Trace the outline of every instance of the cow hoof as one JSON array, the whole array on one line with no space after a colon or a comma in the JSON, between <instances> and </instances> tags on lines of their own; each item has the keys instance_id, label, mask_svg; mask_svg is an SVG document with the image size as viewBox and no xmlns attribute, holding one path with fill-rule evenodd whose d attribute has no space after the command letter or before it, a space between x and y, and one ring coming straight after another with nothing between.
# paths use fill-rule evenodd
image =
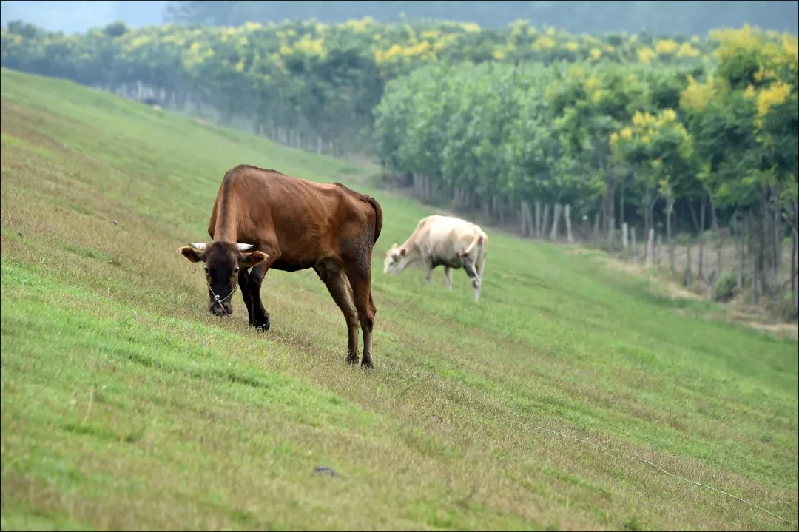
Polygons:
<instances>
[{"instance_id":1,"label":"cow hoof","mask_svg":"<svg viewBox=\"0 0 799 532\"><path fill-rule=\"evenodd\" d=\"M374 367L372 360L364 358L361 363L361 369L373 369Z\"/></svg>"},{"instance_id":2,"label":"cow hoof","mask_svg":"<svg viewBox=\"0 0 799 532\"><path fill-rule=\"evenodd\" d=\"M348 357L346 361L347 365L357 365L359 362L359 358L357 357Z\"/></svg>"},{"instance_id":3,"label":"cow hoof","mask_svg":"<svg viewBox=\"0 0 799 532\"><path fill-rule=\"evenodd\" d=\"M257 332L265 332L269 330L270 326L270 321L268 317L264 320L257 321L250 326L253 326Z\"/></svg>"}]
</instances>

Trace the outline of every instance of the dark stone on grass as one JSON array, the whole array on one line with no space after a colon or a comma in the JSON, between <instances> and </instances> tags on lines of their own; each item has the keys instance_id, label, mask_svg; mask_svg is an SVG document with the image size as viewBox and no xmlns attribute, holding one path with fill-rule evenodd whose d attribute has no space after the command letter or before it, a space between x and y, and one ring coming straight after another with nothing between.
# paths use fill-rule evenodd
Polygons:
<instances>
[{"instance_id":1,"label":"dark stone on grass","mask_svg":"<svg viewBox=\"0 0 799 532\"><path fill-rule=\"evenodd\" d=\"M318 474L325 474L329 473L331 477L339 477L340 475L335 471L331 468L327 467L316 467L314 471Z\"/></svg>"}]
</instances>

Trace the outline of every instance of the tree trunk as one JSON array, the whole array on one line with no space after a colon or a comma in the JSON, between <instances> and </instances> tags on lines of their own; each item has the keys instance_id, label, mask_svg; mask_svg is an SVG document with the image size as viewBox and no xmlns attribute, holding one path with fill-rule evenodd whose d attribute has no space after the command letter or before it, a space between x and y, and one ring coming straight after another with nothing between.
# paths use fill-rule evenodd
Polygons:
<instances>
[{"instance_id":1,"label":"tree trunk","mask_svg":"<svg viewBox=\"0 0 799 532\"><path fill-rule=\"evenodd\" d=\"M614 205L615 197L615 185L612 181L607 183L607 194L606 203L607 209L605 213L606 231L612 241L612 231L615 227L615 209Z\"/></svg>"},{"instance_id":2,"label":"tree trunk","mask_svg":"<svg viewBox=\"0 0 799 532\"><path fill-rule=\"evenodd\" d=\"M766 227L768 220L768 210L767 200L763 199L761 206L761 215L758 221L758 226L759 240L757 248L758 254L758 258L757 271L760 277L760 293L765 296L769 293L768 278L766 266L766 246L767 242L766 231Z\"/></svg>"},{"instance_id":3,"label":"tree trunk","mask_svg":"<svg viewBox=\"0 0 799 532\"><path fill-rule=\"evenodd\" d=\"M601 211L597 211L594 216L594 220L593 239L595 241L599 239L600 229L600 221Z\"/></svg>"},{"instance_id":4,"label":"tree trunk","mask_svg":"<svg viewBox=\"0 0 799 532\"><path fill-rule=\"evenodd\" d=\"M630 228L631 240L632 261L633 265L637 265L638 261L637 243L636 236L636 230L635 226Z\"/></svg>"},{"instance_id":5,"label":"tree trunk","mask_svg":"<svg viewBox=\"0 0 799 532\"><path fill-rule=\"evenodd\" d=\"M704 245L705 243L704 234L705 204L704 199L700 206L700 216L699 239L698 273L699 279L703 282L707 282L704 269Z\"/></svg>"},{"instance_id":6,"label":"tree trunk","mask_svg":"<svg viewBox=\"0 0 799 532\"><path fill-rule=\"evenodd\" d=\"M666 212L667 216L667 243L669 247L671 276L673 280L676 274L675 251L672 238L671 219L673 208L673 197L669 191L667 198L667 208Z\"/></svg>"},{"instance_id":7,"label":"tree trunk","mask_svg":"<svg viewBox=\"0 0 799 532\"><path fill-rule=\"evenodd\" d=\"M794 308L795 318L799 319L799 299L797 299L797 233L796 229L792 229L792 234L791 268L791 283L792 297L794 304Z\"/></svg>"},{"instance_id":8,"label":"tree trunk","mask_svg":"<svg viewBox=\"0 0 799 532\"><path fill-rule=\"evenodd\" d=\"M646 254L646 265L647 267L651 266L652 262L653 255L654 237L654 229L650 228L649 230L647 243Z\"/></svg>"},{"instance_id":9,"label":"tree trunk","mask_svg":"<svg viewBox=\"0 0 799 532\"><path fill-rule=\"evenodd\" d=\"M656 265L658 269L661 267L662 261L662 235L658 233L657 237L656 250Z\"/></svg>"},{"instance_id":10,"label":"tree trunk","mask_svg":"<svg viewBox=\"0 0 799 532\"><path fill-rule=\"evenodd\" d=\"M609 250L613 250L615 247L614 241L615 237L614 233L615 225L613 218L608 221L607 227L608 225L608 235L607 235L609 246Z\"/></svg>"},{"instance_id":11,"label":"tree trunk","mask_svg":"<svg viewBox=\"0 0 799 532\"><path fill-rule=\"evenodd\" d=\"M652 195L654 199L652 199L647 203L645 213L646 217L645 222L645 234L649 234L649 232L654 226L654 214L653 216L655 201L656 203L656 196Z\"/></svg>"},{"instance_id":12,"label":"tree trunk","mask_svg":"<svg viewBox=\"0 0 799 532\"><path fill-rule=\"evenodd\" d=\"M541 234L541 226L542 228L541 219L541 205L540 201L535 201L535 236L540 238Z\"/></svg>"},{"instance_id":13,"label":"tree trunk","mask_svg":"<svg viewBox=\"0 0 799 532\"><path fill-rule=\"evenodd\" d=\"M689 287L692 285L691 254L691 242L688 242L686 249L686 265L684 275L684 286Z\"/></svg>"},{"instance_id":14,"label":"tree trunk","mask_svg":"<svg viewBox=\"0 0 799 532\"><path fill-rule=\"evenodd\" d=\"M573 239L571 223L571 213L570 204L565 204L565 218L567 237L567 243L573 243Z\"/></svg>"},{"instance_id":15,"label":"tree trunk","mask_svg":"<svg viewBox=\"0 0 799 532\"><path fill-rule=\"evenodd\" d=\"M528 237L533 237L535 230L529 203L525 201L524 206L526 222L526 233Z\"/></svg>"},{"instance_id":16,"label":"tree trunk","mask_svg":"<svg viewBox=\"0 0 799 532\"><path fill-rule=\"evenodd\" d=\"M695 209L692 202L689 199L688 204L689 208L694 225L695 229L699 231L699 223L697 218Z\"/></svg>"},{"instance_id":17,"label":"tree trunk","mask_svg":"<svg viewBox=\"0 0 799 532\"><path fill-rule=\"evenodd\" d=\"M744 251L743 247L744 239L744 225L741 221L737 212L734 218L735 236L735 253L738 261L737 272L737 290L739 294L743 287Z\"/></svg>"},{"instance_id":18,"label":"tree trunk","mask_svg":"<svg viewBox=\"0 0 799 532\"><path fill-rule=\"evenodd\" d=\"M752 280L751 284L752 296L752 305L757 305L758 299L758 289L757 285L758 267L758 260L752 260Z\"/></svg>"},{"instance_id":19,"label":"tree trunk","mask_svg":"<svg viewBox=\"0 0 799 532\"><path fill-rule=\"evenodd\" d=\"M549 208L549 204L544 204L543 214L542 216L541 235L539 236L543 237L545 236L547 224L548 222Z\"/></svg>"},{"instance_id":20,"label":"tree trunk","mask_svg":"<svg viewBox=\"0 0 799 532\"><path fill-rule=\"evenodd\" d=\"M773 269L772 273L773 277L772 286L773 286L772 295L775 300L778 299L780 290L779 275L779 270L781 255L781 248L779 224L779 208L777 191L772 186L773 206Z\"/></svg>"}]
</instances>

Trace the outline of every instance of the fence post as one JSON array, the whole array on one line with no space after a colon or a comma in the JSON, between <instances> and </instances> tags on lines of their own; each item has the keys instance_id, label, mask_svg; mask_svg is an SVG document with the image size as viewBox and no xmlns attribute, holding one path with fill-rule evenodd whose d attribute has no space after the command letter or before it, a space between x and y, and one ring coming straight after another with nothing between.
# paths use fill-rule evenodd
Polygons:
<instances>
[{"instance_id":1,"label":"fence post","mask_svg":"<svg viewBox=\"0 0 799 532\"><path fill-rule=\"evenodd\" d=\"M627 251L628 245L628 226L626 222L622 223L622 245L623 251Z\"/></svg>"},{"instance_id":2,"label":"fence post","mask_svg":"<svg viewBox=\"0 0 799 532\"><path fill-rule=\"evenodd\" d=\"M558 224L561 212L561 205L555 202L553 210L553 219L552 228L550 234L550 239L556 242L557 238L557 232Z\"/></svg>"}]
</instances>

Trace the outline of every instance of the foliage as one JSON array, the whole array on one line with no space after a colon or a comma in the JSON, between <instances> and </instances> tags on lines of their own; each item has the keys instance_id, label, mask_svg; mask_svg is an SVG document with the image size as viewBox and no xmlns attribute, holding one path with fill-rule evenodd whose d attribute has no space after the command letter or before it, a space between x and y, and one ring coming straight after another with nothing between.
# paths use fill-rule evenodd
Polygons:
<instances>
[{"instance_id":1,"label":"foliage","mask_svg":"<svg viewBox=\"0 0 799 532\"><path fill-rule=\"evenodd\" d=\"M536 28L523 21L500 29L482 30L477 24L440 21L381 23L367 17L338 24L324 24L310 20L273 24L246 23L238 27L206 27L170 25L135 29L116 23L73 36L43 31L33 26L13 21L0 34L3 66L34 73L65 78L87 85L113 87L142 83L162 90L169 101L199 100L224 110L227 117L239 114L253 118L260 126L292 128L330 139L372 131L372 111L383 95L384 83L430 64L449 65L491 63L515 64L521 62L589 61L593 64L638 62L640 46L653 46L662 50L652 62L665 65L677 60L698 62L685 49L695 54L710 52L709 41L691 42L677 38L665 48L650 37L609 36L601 38L586 35L578 36L553 28Z\"/></svg>"},{"instance_id":2,"label":"foliage","mask_svg":"<svg viewBox=\"0 0 799 532\"><path fill-rule=\"evenodd\" d=\"M713 290L714 300L723 302L728 301L734 298L738 291L737 282L737 276L735 272L730 270L724 272L715 279Z\"/></svg>"},{"instance_id":3,"label":"foliage","mask_svg":"<svg viewBox=\"0 0 799 532\"><path fill-rule=\"evenodd\" d=\"M712 33L713 53L708 57L660 59L647 52L642 61L618 63L595 61L591 57L571 65L563 63L475 66L459 66L443 69L434 65L390 82L376 113L376 132L382 158L397 170L421 172L445 187L467 187L485 202L498 195L512 205L522 200L571 203L578 217L593 210L620 185L625 185L625 201L650 229L664 215L655 205L666 206L665 196L671 197L683 226L696 217L694 207L709 200L718 216L731 216L738 209L754 208L778 193L784 206L796 195L796 141L796 39L788 35L768 34L747 26ZM672 54L679 46L664 40L652 48L656 54ZM433 137L439 147L445 138L440 159L426 157ZM436 119L419 120L436 108ZM411 97L413 105L402 105ZM398 127L411 122L413 127Z\"/></svg>"}]
</instances>

